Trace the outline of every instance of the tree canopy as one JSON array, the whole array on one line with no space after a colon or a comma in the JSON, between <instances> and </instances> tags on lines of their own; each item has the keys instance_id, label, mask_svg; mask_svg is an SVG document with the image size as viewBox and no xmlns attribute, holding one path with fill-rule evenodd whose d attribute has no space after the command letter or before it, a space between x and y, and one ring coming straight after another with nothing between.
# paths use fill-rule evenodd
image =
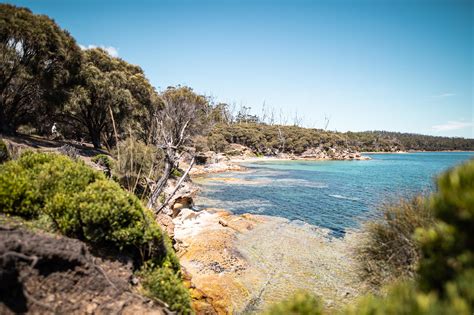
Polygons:
<instances>
[{"instance_id":1,"label":"tree canopy","mask_svg":"<svg viewBox=\"0 0 474 315\"><path fill-rule=\"evenodd\" d=\"M139 67L128 63L119 58L111 57L105 50L97 48L84 51L84 59L79 76L79 84L75 87L70 100L67 104L65 114L66 118L70 118L86 131L95 148L100 147L103 137L110 143L115 143L115 133L119 136L126 132L127 126L139 133L144 134L145 129L149 128L154 111L158 108L158 97L156 92L144 75L143 70Z\"/></svg>"},{"instance_id":2,"label":"tree canopy","mask_svg":"<svg viewBox=\"0 0 474 315\"><path fill-rule=\"evenodd\" d=\"M30 10L7 4L0 4L0 131L4 133L14 133L19 125L28 123L35 124L41 128L43 119L51 115L67 98L67 92L73 82L81 61L81 52L74 39L68 32L63 30L52 20L44 15L35 15Z\"/></svg>"}]
</instances>

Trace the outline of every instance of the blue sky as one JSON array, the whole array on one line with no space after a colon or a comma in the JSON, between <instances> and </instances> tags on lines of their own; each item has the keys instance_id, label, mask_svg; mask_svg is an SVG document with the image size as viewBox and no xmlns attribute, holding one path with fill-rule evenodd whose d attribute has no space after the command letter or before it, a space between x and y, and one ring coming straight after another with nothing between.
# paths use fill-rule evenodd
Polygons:
<instances>
[{"instance_id":1,"label":"blue sky","mask_svg":"<svg viewBox=\"0 0 474 315\"><path fill-rule=\"evenodd\" d=\"M330 117L329 129L338 131L385 130L474 138L473 63L474 1L387 0L263 1L190 1L63 1L36 0L32 1L6 1L31 8L33 12L49 15L74 36L78 43L86 47L92 45L108 47L111 52L130 62L141 66L154 86L159 90L171 85L189 85L199 92L213 96L215 100L252 107L259 114L263 103L286 115L291 123L296 112L306 126L322 128L325 117Z\"/></svg>"}]
</instances>

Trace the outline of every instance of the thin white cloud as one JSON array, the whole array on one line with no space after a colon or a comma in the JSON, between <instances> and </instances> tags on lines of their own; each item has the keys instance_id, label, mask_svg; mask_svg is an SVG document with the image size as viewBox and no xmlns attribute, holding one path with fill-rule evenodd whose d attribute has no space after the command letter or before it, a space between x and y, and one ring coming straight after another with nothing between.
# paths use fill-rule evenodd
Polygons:
<instances>
[{"instance_id":1,"label":"thin white cloud","mask_svg":"<svg viewBox=\"0 0 474 315\"><path fill-rule=\"evenodd\" d=\"M432 96L438 98L449 97L454 96L457 94L453 93L441 93L443 94L434 95Z\"/></svg>"},{"instance_id":2,"label":"thin white cloud","mask_svg":"<svg viewBox=\"0 0 474 315\"><path fill-rule=\"evenodd\" d=\"M79 45L82 50L97 48L99 48L103 49L109 53L112 57L118 57L119 55L118 50L119 49L112 46L106 46L100 45L102 46L92 45L86 45L88 46L83 45Z\"/></svg>"},{"instance_id":3,"label":"thin white cloud","mask_svg":"<svg viewBox=\"0 0 474 315\"><path fill-rule=\"evenodd\" d=\"M472 122L458 121L449 121L445 124L436 125L432 126L432 129L438 132L443 131L447 131L464 129L469 127L473 127L474 123Z\"/></svg>"}]
</instances>

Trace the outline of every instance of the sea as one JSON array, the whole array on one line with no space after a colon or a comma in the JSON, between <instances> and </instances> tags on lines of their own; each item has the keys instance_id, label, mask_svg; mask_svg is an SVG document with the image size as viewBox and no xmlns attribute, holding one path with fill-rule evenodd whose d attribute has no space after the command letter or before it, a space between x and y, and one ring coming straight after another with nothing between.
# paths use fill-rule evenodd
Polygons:
<instances>
[{"instance_id":1,"label":"sea","mask_svg":"<svg viewBox=\"0 0 474 315\"><path fill-rule=\"evenodd\" d=\"M305 223L328 229L332 236L339 237L344 236L347 229L356 229L365 221L380 215L384 204L395 202L401 198L410 198L419 194L428 194L436 189L436 178L443 172L459 164L474 158L474 152L420 152L414 153L380 154L364 154L372 160L354 161L297 161L265 160L242 164L249 169L244 172L232 172L209 175L196 181L201 187L201 191L195 202L198 209L211 208L220 208L228 210L235 214L247 213L283 217L298 223Z\"/></svg>"}]
</instances>

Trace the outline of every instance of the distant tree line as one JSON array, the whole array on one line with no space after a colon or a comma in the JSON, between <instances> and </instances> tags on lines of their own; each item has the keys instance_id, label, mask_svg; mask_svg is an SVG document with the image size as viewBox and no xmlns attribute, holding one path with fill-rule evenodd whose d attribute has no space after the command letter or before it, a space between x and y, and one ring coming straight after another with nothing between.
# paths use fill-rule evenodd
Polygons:
<instances>
[{"instance_id":1,"label":"distant tree line","mask_svg":"<svg viewBox=\"0 0 474 315\"><path fill-rule=\"evenodd\" d=\"M416 150L434 151L453 150L474 150L474 139L440 137L412 134L380 131L358 132L352 132L342 133L320 129L306 128L288 125L271 125L260 123L243 123L236 122L228 124L217 124L208 136L209 149L224 153L232 143L244 145L252 149L257 154L274 155L280 153L286 153L299 154L311 148L321 147L324 149L337 148L350 149L365 152L390 152Z\"/></svg>"}]
</instances>

